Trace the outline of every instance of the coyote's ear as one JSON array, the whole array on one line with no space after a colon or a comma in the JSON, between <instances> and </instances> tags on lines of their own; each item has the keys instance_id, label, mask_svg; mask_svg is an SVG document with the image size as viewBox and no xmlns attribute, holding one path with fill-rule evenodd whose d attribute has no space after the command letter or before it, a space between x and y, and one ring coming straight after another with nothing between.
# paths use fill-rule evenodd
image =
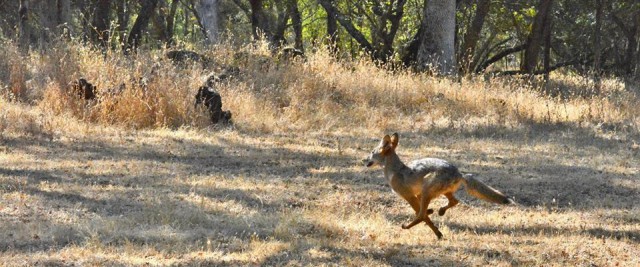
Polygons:
<instances>
[{"instance_id":1,"label":"coyote's ear","mask_svg":"<svg viewBox=\"0 0 640 267\"><path fill-rule=\"evenodd\" d=\"M399 137L397 133L395 133L391 136L390 140L391 142L391 146L395 149L397 147L399 139Z\"/></svg>"},{"instance_id":2,"label":"coyote's ear","mask_svg":"<svg viewBox=\"0 0 640 267\"><path fill-rule=\"evenodd\" d=\"M381 141L383 147L384 147L388 146L391 142L391 137L389 135L385 135Z\"/></svg>"},{"instance_id":3,"label":"coyote's ear","mask_svg":"<svg viewBox=\"0 0 640 267\"><path fill-rule=\"evenodd\" d=\"M391 137L389 135L385 135L381 141L381 154L387 154L385 153L392 149L391 141Z\"/></svg>"}]
</instances>

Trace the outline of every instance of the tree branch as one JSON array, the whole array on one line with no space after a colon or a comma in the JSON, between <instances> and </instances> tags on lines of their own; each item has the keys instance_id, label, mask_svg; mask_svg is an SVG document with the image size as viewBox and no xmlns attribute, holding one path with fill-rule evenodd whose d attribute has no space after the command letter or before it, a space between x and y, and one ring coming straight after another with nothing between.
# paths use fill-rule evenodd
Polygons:
<instances>
[{"instance_id":1,"label":"tree branch","mask_svg":"<svg viewBox=\"0 0 640 267\"><path fill-rule=\"evenodd\" d=\"M364 50L370 53L374 54L374 50L372 45L360 31L356 29L350 19L339 12L329 1L325 0L318 0L318 2L326 11L328 15L333 17L337 19L338 21L347 31L360 45Z\"/></svg>"},{"instance_id":2,"label":"tree branch","mask_svg":"<svg viewBox=\"0 0 640 267\"><path fill-rule=\"evenodd\" d=\"M521 51L525 49L527 45L526 44L522 44L520 45L506 49L495 55L485 61L477 68L476 72L480 72L484 71L487 67L494 63L511 54Z\"/></svg>"}]
</instances>

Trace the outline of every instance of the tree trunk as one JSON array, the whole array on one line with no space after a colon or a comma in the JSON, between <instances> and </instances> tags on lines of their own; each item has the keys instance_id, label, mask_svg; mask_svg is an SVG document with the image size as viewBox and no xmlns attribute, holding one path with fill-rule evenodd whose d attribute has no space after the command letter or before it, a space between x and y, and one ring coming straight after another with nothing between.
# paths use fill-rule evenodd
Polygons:
<instances>
[{"instance_id":1,"label":"tree trunk","mask_svg":"<svg viewBox=\"0 0 640 267\"><path fill-rule=\"evenodd\" d=\"M629 31L629 35L627 36L628 40L628 44L627 49L625 54L627 59L627 63L625 73L630 76L633 72L633 68L637 65L635 61L636 57L635 55L638 47L638 40L637 36L640 29L640 11L635 11L632 16L633 17L632 22L631 28Z\"/></svg>"},{"instance_id":2,"label":"tree trunk","mask_svg":"<svg viewBox=\"0 0 640 267\"><path fill-rule=\"evenodd\" d=\"M331 15L327 12L327 32L329 44L329 49L332 53L336 53L338 48L339 38L338 27L338 23L336 19L336 17ZM331 0L330 3L331 5Z\"/></svg>"},{"instance_id":3,"label":"tree trunk","mask_svg":"<svg viewBox=\"0 0 640 267\"><path fill-rule=\"evenodd\" d=\"M635 76L636 81L640 81L640 40L637 39L640 39L640 27L639 25L636 29L636 36L637 36L635 52L635 67L634 71L635 73L634 78ZM638 14L636 18L638 26L639 24L640 26L640 14Z\"/></svg>"},{"instance_id":4,"label":"tree trunk","mask_svg":"<svg viewBox=\"0 0 640 267\"><path fill-rule=\"evenodd\" d=\"M99 43L103 48L107 47L109 39L110 21L110 10L111 0L97 0L95 11L93 15L93 24L94 30L90 33L93 38L94 42Z\"/></svg>"},{"instance_id":5,"label":"tree trunk","mask_svg":"<svg viewBox=\"0 0 640 267\"><path fill-rule=\"evenodd\" d=\"M166 16L165 12L166 10L165 6L165 1L159 1L156 10L152 16L152 23L157 40L166 45L168 42L169 38L167 30L166 21Z\"/></svg>"},{"instance_id":6,"label":"tree trunk","mask_svg":"<svg viewBox=\"0 0 640 267\"><path fill-rule=\"evenodd\" d=\"M383 45L382 52L385 62L394 52L393 43L398 30L400 26L401 20L404 14L404 6L407 1L405 0L398 0L394 9L393 5L389 5L389 9L387 12L386 20L383 21L383 25L387 25L387 19L389 23L389 30L385 32L386 26L381 26L383 34Z\"/></svg>"},{"instance_id":7,"label":"tree trunk","mask_svg":"<svg viewBox=\"0 0 640 267\"><path fill-rule=\"evenodd\" d=\"M52 11L49 3L45 3L45 6L41 6L42 14L46 21L45 27L48 28L50 33L59 36L64 33L65 26L70 20L69 14L70 12L70 0L55 0L54 5Z\"/></svg>"},{"instance_id":8,"label":"tree trunk","mask_svg":"<svg viewBox=\"0 0 640 267\"><path fill-rule=\"evenodd\" d=\"M262 35L270 42L273 40L273 34L270 27L268 19L264 11L263 6L263 0L249 0L251 8L251 17L252 31L254 39L255 40L261 39Z\"/></svg>"},{"instance_id":9,"label":"tree trunk","mask_svg":"<svg viewBox=\"0 0 640 267\"><path fill-rule=\"evenodd\" d=\"M456 0L427 0L424 9L424 15L421 27L423 27L424 31L421 37L420 43L417 55L417 69L420 71L432 70L439 74L448 75L456 75L455 48L455 43Z\"/></svg>"},{"instance_id":10,"label":"tree trunk","mask_svg":"<svg viewBox=\"0 0 640 267\"><path fill-rule=\"evenodd\" d=\"M475 15L471 24L464 36L461 57L459 61L465 73L475 69L476 64L474 61L477 43L478 43L485 19L490 9L491 0L478 0L477 2Z\"/></svg>"},{"instance_id":11,"label":"tree trunk","mask_svg":"<svg viewBox=\"0 0 640 267\"><path fill-rule=\"evenodd\" d=\"M195 6L197 12L201 21L200 21L202 25L205 36L205 43L209 45L218 43L219 39L219 23L218 4L218 0L198 0Z\"/></svg>"},{"instance_id":12,"label":"tree trunk","mask_svg":"<svg viewBox=\"0 0 640 267\"><path fill-rule=\"evenodd\" d=\"M166 29L168 41L167 46L172 46L175 42L174 35L175 29L174 24L175 26L175 19L177 11L179 0L173 0L171 4L171 5L169 13L167 17Z\"/></svg>"},{"instance_id":13,"label":"tree trunk","mask_svg":"<svg viewBox=\"0 0 640 267\"><path fill-rule=\"evenodd\" d=\"M277 17L275 23L272 28L273 29L272 34L272 38L271 42L272 48L278 48L282 46L286 42L285 37L285 33L289 16L288 3L276 2L277 13Z\"/></svg>"},{"instance_id":14,"label":"tree trunk","mask_svg":"<svg viewBox=\"0 0 640 267\"><path fill-rule=\"evenodd\" d=\"M421 24L413 38L409 41L405 48L403 52L404 54L402 57L402 61L405 66L415 66L417 61L417 54L420 47L421 36L423 35L424 30Z\"/></svg>"},{"instance_id":15,"label":"tree trunk","mask_svg":"<svg viewBox=\"0 0 640 267\"><path fill-rule=\"evenodd\" d=\"M142 7L128 37L125 49L126 54L133 50L136 50L140 44L141 37L144 31L148 25L150 18L154 11L157 5L157 0L144 0L142 3Z\"/></svg>"},{"instance_id":16,"label":"tree trunk","mask_svg":"<svg viewBox=\"0 0 640 267\"><path fill-rule=\"evenodd\" d=\"M603 5L602 0L596 0L596 14L595 21L594 44L594 59L593 68L594 90L596 92L600 92L601 88L601 57L602 53L601 42L601 30L603 11Z\"/></svg>"},{"instance_id":17,"label":"tree trunk","mask_svg":"<svg viewBox=\"0 0 640 267\"><path fill-rule=\"evenodd\" d=\"M298 0L290 0L288 10L290 18L291 17L293 29L295 34L295 42L294 47L300 51L304 52L303 39L303 28L301 14L298 7Z\"/></svg>"},{"instance_id":18,"label":"tree trunk","mask_svg":"<svg viewBox=\"0 0 640 267\"><path fill-rule=\"evenodd\" d=\"M184 27L183 36L185 39L187 38L189 34L190 24L190 13L188 12L182 12L183 14L183 21Z\"/></svg>"},{"instance_id":19,"label":"tree trunk","mask_svg":"<svg viewBox=\"0 0 640 267\"><path fill-rule=\"evenodd\" d=\"M120 40L118 41L123 44L126 40L126 32L128 27L129 17L129 12L127 8L127 0L117 0L116 5L117 21L118 23L114 30L116 30Z\"/></svg>"},{"instance_id":20,"label":"tree trunk","mask_svg":"<svg viewBox=\"0 0 640 267\"><path fill-rule=\"evenodd\" d=\"M549 81L550 63L551 38L552 24L552 20L551 22L552 17L551 15L547 15L546 17L544 31L544 50L543 54L544 80L546 84Z\"/></svg>"},{"instance_id":21,"label":"tree trunk","mask_svg":"<svg viewBox=\"0 0 640 267\"><path fill-rule=\"evenodd\" d=\"M18 33L19 39L19 44L23 52L27 52L31 43L31 28L29 24L29 13L31 12L29 8L29 1L23 0L20 3L18 12L19 18L19 29Z\"/></svg>"},{"instance_id":22,"label":"tree trunk","mask_svg":"<svg viewBox=\"0 0 640 267\"><path fill-rule=\"evenodd\" d=\"M542 45L546 18L549 14L551 9L552 0L541 0L538 6L536 16L532 26L532 29L527 39L527 46L525 50L524 59L521 65L522 72L529 74L533 74L535 71L537 65L541 47L541 43Z\"/></svg>"}]
</instances>

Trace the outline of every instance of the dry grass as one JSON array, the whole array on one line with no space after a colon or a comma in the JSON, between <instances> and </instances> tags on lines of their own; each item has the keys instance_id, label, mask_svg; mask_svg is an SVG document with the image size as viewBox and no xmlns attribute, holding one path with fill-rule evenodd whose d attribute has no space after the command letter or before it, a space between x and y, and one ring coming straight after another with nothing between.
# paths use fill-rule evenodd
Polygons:
<instances>
[{"instance_id":1,"label":"dry grass","mask_svg":"<svg viewBox=\"0 0 640 267\"><path fill-rule=\"evenodd\" d=\"M407 73L380 70L365 61L336 62L322 52L310 55L308 61L286 64L260 49L243 48L251 57L224 56L238 52L224 47L207 53L221 64L239 66L243 75L219 87L225 108L233 111L235 126L227 128L207 127L205 112L193 108L192 97L206 72L197 67L180 69L161 59L160 52L143 53L130 60L114 53L104 56L85 48L71 45L42 56L36 55L1 65L0 77L21 77L11 71L23 69L25 104L0 99L0 257L2 265L302 265L319 266L450 265L461 266L556 265L637 266L640 252L640 185L640 126L637 96L611 79L599 95L590 96L585 81L557 75L549 89L557 97L513 79L467 80L460 83ZM405 231L399 225L411 219L411 208L389 189L379 169L365 169L360 161L383 132L398 131L401 136L399 155L406 160L427 156L446 158L516 199L520 206L500 207L480 202L459 191L463 203L442 217L432 217L446 238L438 242L428 227L421 226ZM85 103L68 95L62 85L82 75L103 90L126 83L128 90L116 97L106 96L98 103ZM150 79L145 90L135 87L141 76ZM7 90L21 81L6 79L0 85ZM57 71L52 62L69 66ZM444 205L444 198L433 205Z\"/></svg>"}]
</instances>

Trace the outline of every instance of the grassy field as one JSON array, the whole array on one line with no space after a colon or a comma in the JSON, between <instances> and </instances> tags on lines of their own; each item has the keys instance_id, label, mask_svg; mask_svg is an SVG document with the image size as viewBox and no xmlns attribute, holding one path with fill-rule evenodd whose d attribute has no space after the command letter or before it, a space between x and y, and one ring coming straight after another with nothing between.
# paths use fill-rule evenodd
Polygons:
<instances>
[{"instance_id":1,"label":"grassy field","mask_svg":"<svg viewBox=\"0 0 640 267\"><path fill-rule=\"evenodd\" d=\"M640 264L640 128L637 92L609 79L600 93L592 96L587 82L570 76L555 76L545 92L533 84L504 79L451 81L408 73L381 70L364 61L335 62L321 52L310 56L307 62L284 63L249 48L250 57L225 57L225 48L211 52L210 57L241 67L242 76L219 86L225 108L234 112L234 127L209 127L204 112L193 107L192 97L205 72L198 68L178 69L151 52L129 60L116 55L96 56L94 51L69 47L44 56L32 56L20 62L0 62L7 79L2 87L24 99L20 102L0 99L0 264L5 266L130 265L408 266L412 265L477 266L636 266ZM426 156L445 158L517 200L517 206L499 206L482 202L458 191L462 203L442 216L431 216L445 237L439 241L425 224L403 231L400 225L413 219L413 210L388 187L380 168L366 168L361 161L385 133L400 132L399 156L406 161ZM152 74L154 78L143 95L133 90L120 97L88 105L64 94L64 84L81 75L98 85L99 90ZM73 67L56 71L51 62ZM438 207L446 203L444 197L431 205Z\"/></svg>"}]
</instances>

